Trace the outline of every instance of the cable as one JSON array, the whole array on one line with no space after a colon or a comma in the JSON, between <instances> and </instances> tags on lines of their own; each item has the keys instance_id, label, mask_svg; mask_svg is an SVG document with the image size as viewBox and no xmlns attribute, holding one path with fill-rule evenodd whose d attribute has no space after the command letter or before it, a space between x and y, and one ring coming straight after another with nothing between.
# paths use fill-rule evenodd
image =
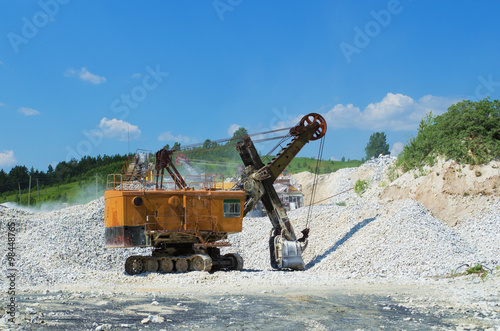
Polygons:
<instances>
[{"instance_id":1,"label":"cable","mask_svg":"<svg viewBox=\"0 0 500 331\"><path fill-rule=\"evenodd\" d=\"M321 139L320 147L319 148L317 162L315 174L311 196L310 205L309 203L309 208L306 221L306 229L310 228L309 227L309 224L312 213L312 211L313 203L317 187L319 174L319 169L323 152L324 146L324 135Z\"/></svg>"},{"instance_id":2,"label":"cable","mask_svg":"<svg viewBox=\"0 0 500 331\"><path fill-rule=\"evenodd\" d=\"M281 131L289 130L292 128L284 128L280 129L274 130L258 133L249 134L248 136L252 137L253 136L264 135ZM180 151L187 150L193 148L199 147L204 145L204 143L196 143L198 144L193 144L182 146L178 149L175 151ZM233 141L237 141L240 139L234 138L225 138L223 139L222 139L211 141L211 143L218 143L216 144ZM271 138L256 140L253 142L261 142L276 139L283 138L281 137L273 137L275 138Z\"/></svg>"},{"instance_id":3,"label":"cable","mask_svg":"<svg viewBox=\"0 0 500 331\"><path fill-rule=\"evenodd\" d=\"M307 207L309 207L313 205L317 204L321 202L329 199L336 196L340 195L349 191L354 190L354 186L353 188L348 189L344 191L333 195L323 199L316 201L311 204L306 206Z\"/></svg>"}]
</instances>

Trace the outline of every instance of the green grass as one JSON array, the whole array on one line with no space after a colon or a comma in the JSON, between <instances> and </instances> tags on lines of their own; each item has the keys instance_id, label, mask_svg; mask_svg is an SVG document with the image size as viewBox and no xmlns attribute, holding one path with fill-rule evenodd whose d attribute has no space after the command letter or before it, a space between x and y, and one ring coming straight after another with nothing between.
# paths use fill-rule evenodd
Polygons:
<instances>
[{"instance_id":1,"label":"green grass","mask_svg":"<svg viewBox=\"0 0 500 331\"><path fill-rule=\"evenodd\" d=\"M77 182L65 183L42 188L40 190L40 201L38 201L38 193L36 187L33 187L31 191L31 199L30 206L35 207L39 207L45 203L63 202L72 203L86 203L95 199L96 198L95 181L90 180L86 182ZM7 202L12 202L27 206L28 204L28 190L22 190L22 202L19 201L19 193L8 192L1 195L0 198L0 203ZM104 188L101 182L98 186L97 196L99 197L103 196Z\"/></svg>"},{"instance_id":2,"label":"green grass","mask_svg":"<svg viewBox=\"0 0 500 331\"><path fill-rule=\"evenodd\" d=\"M468 268L466 271L466 273L467 275L472 274L477 274L484 273L485 271L482 265L478 264L476 266Z\"/></svg>"},{"instance_id":3,"label":"green grass","mask_svg":"<svg viewBox=\"0 0 500 331\"><path fill-rule=\"evenodd\" d=\"M452 278L469 275L476 275L482 279L484 282L489 274L488 270L485 269L481 264L477 264L477 265L470 267L463 272L457 272L458 268L457 270L452 270L450 274L444 277L447 278ZM496 270L500 270L500 266L496 266ZM464 266L463 264L461 267Z\"/></svg>"},{"instance_id":4,"label":"green grass","mask_svg":"<svg viewBox=\"0 0 500 331\"><path fill-rule=\"evenodd\" d=\"M292 160L287 168L289 173L299 173L305 171L309 172L314 173L316 169L317 160L312 158L301 157L297 157ZM344 168L349 168L361 166L362 162L358 160L345 161L345 162L340 161L322 160L320 164L319 174L331 173Z\"/></svg>"},{"instance_id":5,"label":"green grass","mask_svg":"<svg viewBox=\"0 0 500 331\"><path fill-rule=\"evenodd\" d=\"M362 195L360 194L368 188L368 182L369 181L365 180L358 179L355 184L354 189L355 193L356 193L360 196Z\"/></svg>"}]
</instances>

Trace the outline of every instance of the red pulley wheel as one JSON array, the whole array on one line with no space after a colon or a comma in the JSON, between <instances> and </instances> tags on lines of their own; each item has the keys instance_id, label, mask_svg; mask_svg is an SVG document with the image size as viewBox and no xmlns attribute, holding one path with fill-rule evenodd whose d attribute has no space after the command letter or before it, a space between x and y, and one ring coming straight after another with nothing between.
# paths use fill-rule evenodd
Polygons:
<instances>
[{"instance_id":1,"label":"red pulley wheel","mask_svg":"<svg viewBox=\"0 0 500 331\"><path fill-rule=\"evenodd\" d=\"M301 119L300 124L302 126L306 127L311 125L314 123L318 123L319 125L318 129L315 131L310 139L312 141L317 140L323 137L325 134L327 130L327 125L325 119L319 114L315 113L311 113L307 115L306 115Z\"/></svg>"}]
</instances>

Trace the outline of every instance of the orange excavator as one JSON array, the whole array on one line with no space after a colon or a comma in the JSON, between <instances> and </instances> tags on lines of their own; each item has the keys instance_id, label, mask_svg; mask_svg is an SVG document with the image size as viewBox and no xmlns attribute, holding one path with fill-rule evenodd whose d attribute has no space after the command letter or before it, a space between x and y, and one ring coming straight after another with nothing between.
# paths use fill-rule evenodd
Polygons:
<instances>
[{"instance_id":1,"label":"orange excavator","mask_svg":"<svg viewBox=\"0 0 500 331\"><path fill-rule=\"evenodd\" d=\"M245 136L235 145L246 168L240 179L231 189L225 189L223 183L216 183L213 179L204 181L203 187L195 189L188 184L177 170L172 159L173 151L162 149L156 153L155 172L156 182L148 181L147 174L136 174L133 181L123 180L131 177L124 175L109 175L105 198L105 232L106 248L139 247L152 247L150 256L135 255L128 258L125 263L125 273L132 275L148 272L160 272L165 273L195 271L238 270L243 269L243 261L240 255L236 253L221 255L220 248L229 246L228 235L242 231L243 218L260 200L264 204L273 227L269 242L271 266L276 269L305 270L305 265L302 258L302 253L306 246L309 229L304 229L302 238L298 239L278 196L273 186L275 180L303 147L310 141L318 140L325 135L327 127L325 120L318 114L312 113L303 117L299 123L290 129L287 137L292 139L272 160L265 165L259 155L250 136ZM166 169L174 184L164 186L163 178ZM137 157L135 168L152 169L137 162L145 157Z\"/></svg>"}]
</instances>

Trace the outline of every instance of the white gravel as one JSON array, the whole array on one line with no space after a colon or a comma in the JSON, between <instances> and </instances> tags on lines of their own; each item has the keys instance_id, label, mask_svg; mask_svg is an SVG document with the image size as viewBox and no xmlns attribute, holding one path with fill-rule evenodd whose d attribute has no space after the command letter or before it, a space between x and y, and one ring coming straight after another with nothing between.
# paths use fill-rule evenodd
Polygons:
<instances>
[{"instance_id":1,"label":"white gravel","mask_svg":"<svg viewBox=\"0 0 500 331\"><path fill-rule=\"evenodd\" d=\"M135 254L148 254L149 249L105 249L104 244L104 202L102 198L83 205L71 206L60 210L48 212L30 212L12 208L0 208L0 238L7 238L7 223L14 222L16 227L16 252L17 284L25 288L42 285L71 284L94 284L125 282L163 283L173 281L186 284L204 282L222 283L242 279L276 282L312 281L329 282L333 280L360 279L385 279L415 281L436 276L445 276L462 264L474 265L480 263L492 269L499 265L500 247L500 198L492 195L487 205L471 212L470 217L455 227L450 227L436 218L420 203L411 199L395 200L381 205L368 194L362 198L354 194L350 194L344 207L333 204L315 206L309 224L311 231L308 247L303 256L308 269L304 272L272 272L269 262L268 240L271 227L268 218L245 218L243 232L229 236L233 246L224 250L239 253L244 257L246 272L192 273L180 275L147 274L139 277L131 277L124 274L123 267L126 257ZM368 162L357 170L345 169L325 177L331 177L330 188L339 182L342 189L355 181L354 171L364 173L371 178L372 187L385 178L384 172L392 161L389 157ZM296 232L300 236L300 230L306 227L308 207L288 213ZM7 285L5 274L7 267L7 240L0 244L2 275L0 283L3 289ZM348 181L341 174L352 176Z\"/></svg>"}]
</instances>

